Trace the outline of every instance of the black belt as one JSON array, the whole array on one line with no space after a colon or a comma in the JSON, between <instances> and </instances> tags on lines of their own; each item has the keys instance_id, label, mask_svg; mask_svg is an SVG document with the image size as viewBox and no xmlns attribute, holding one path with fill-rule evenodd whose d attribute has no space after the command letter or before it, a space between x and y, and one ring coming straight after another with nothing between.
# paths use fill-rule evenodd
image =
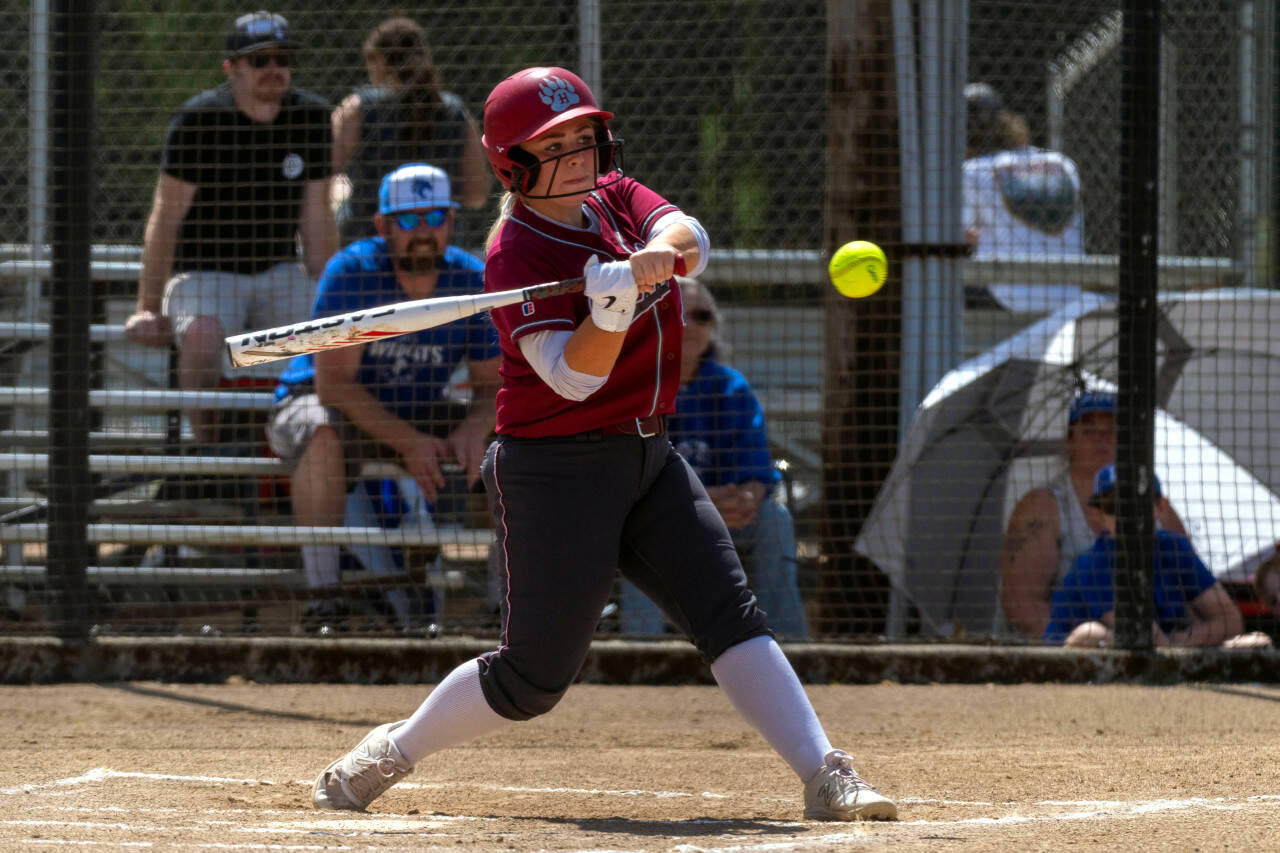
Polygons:
<instances>
[{"instance_id":1,"label":"black belt","mask_svg":"<svg viewBox=\"0 0 1280 853\"><path fill-rule=\"evenodd\" d=\"M595 431L603 435L634 435L644 437L663 435L666 430L666 422L665 415L658 414L642 418L634 418L602 427Z\"/></svg>"}]
</instances>

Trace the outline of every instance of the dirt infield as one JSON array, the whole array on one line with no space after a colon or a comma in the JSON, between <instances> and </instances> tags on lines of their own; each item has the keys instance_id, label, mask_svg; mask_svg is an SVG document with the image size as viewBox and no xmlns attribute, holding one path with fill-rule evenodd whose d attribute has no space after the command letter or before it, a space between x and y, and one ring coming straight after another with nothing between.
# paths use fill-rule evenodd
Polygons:
<instances>
[{"instance_id":1,"label":"dirt infield","mask_svg":"<svg viewBox=\"0 0 1280 853\"><path fill-rule=\"evenodd\" d=\"M307 806L311 778L376 723L408 715L430 688L401 686L116 683L0 688L9 733L0 755L0 849L383 850L593 850L764 851L892 848L897 851L1067 849L1273 849L1280 832L1280 689L1273 686L824 686L807 688L835 743L850 749L860 770L900 803L901 822L890 824L801 823L798 781L711 687L576 686L553 714L432 758L366 813L317 813Z\"/></svg>"}]
</instances>

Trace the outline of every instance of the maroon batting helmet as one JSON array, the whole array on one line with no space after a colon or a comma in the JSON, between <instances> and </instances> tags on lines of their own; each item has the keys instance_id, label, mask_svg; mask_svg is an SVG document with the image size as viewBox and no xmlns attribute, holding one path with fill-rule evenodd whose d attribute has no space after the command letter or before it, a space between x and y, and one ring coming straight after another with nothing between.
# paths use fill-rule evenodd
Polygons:
<instances>
[{"instance_id":1,"label":"maroon batting helmet","mask_svg":"<svg viewBox=\"0 0 1280 853\"><path fill-rule=\"evenodd\" d=\"M600 108L593 93L582 79L572 72L560 67L536 67L522 70L508 77L495 87L485 101L482 143L494 172L505 188L527 194L536 182L541 162L518 146L559 124L584 116L597 117L596 147L599 154L598 173L607 173L618 159L618 174L621 178L620 158L614 156L622 141L613 139L606 124L614 115Z\"/></svg>"}]
</instances>

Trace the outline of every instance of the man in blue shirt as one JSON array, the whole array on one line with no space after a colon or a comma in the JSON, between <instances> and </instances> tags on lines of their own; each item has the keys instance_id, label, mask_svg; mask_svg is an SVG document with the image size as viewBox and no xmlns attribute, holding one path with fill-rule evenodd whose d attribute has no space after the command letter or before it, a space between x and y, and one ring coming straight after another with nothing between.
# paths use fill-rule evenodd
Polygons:
<instances>
[{"instance_id":1,"label":"man in blue shirt","mask_svg":"<svg viewBox=\"0 0 1280 853\"><path fill-rule=\"evenodd\" d=\"M495 422L494 396L499 383L500 349L487 313L449 324L358 346L293 358L282 375L268 436L271 447L283 458L297 463L292 476L292 504L296 520L302 525L337 526L343 523L348 485L362 460L392 458L408 471L427 500L434 502L446 485L440 461L456 458L470 486L478 480L482 459ZM374 222L379 236L353 242L330 259L319 284L311 316L322 317L408 300L482 292L483 262L449 244L456 209L445 172L427 164L408 164L383 178ZM338 547L315 545L301 548L309 587L327 586L340 580ZM449 399L450 375L465 362L472 396L468 406ZM303 622L322 620L342 608L337 602L314 602Z\"/></svg>"},{"instance_id":2,"label":"man in blue shirt","mask_svg":"<svg viewBox=\"0 0 1280 853\"><path fill-rule=\"evenodd\" d=\"M772 495L780 479L769 451L763 408L743 374L717 358L722 347L715 338L720 316L714 298L705 286L695 279L681 279L685 325L682 350L681 383L674 414L668 416L667 431L673 445L696 472L730 532L760 605L767 613L769 627L783 639L807 640L810 632L797 584L797 563L794 524L786 507ZM664 625L661 611L631 584L623 582L620 599L620 625L625 633L646 634L662 633Z\"/></svg>"},{"instance_id":3,"label":"man in blue shirt","mask_svg":"<svg viewBox=\"0 0 1280 853\"><path fill-rule=\"evenodd\" d=\"M1226 591L1204 564L1186 537L1166 530L1157 530L1152 586L1154 601L1154 636L1156 645L1198 646L1231 643L1242 632L1243 618ZM1046 644L1063 644L1073 647L1099 647L1112 645L1114 626L1114 577L1116 561L1115 518L1116 484L1115 465L1109 465L1098 471L1089 505L1090 520L1099 534L1092 548L1079 556L1052 596L1049 623L1042 638ZM1153 477L1155 500L1163 500L1159 481Z\"/></svg>"}]
</instances>

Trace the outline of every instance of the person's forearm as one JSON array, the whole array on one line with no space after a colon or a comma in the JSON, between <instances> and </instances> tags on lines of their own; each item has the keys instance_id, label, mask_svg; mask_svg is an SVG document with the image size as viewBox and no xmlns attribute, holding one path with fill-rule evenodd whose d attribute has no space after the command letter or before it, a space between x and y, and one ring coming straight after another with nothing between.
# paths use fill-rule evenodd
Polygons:
<instances>
[{"instance_id":1,"label":"person's forearm","mask_svg":"<svg viewBox=\"0 0 1280 853\"><path fill-rule=\"evenodd\" d=\"M1188 628L1173 632L1169 636L1170 645L1183 646L1209 646L1221 644L1231 635L1226 620L1195 620Z\"/></svg>"},{"instance_id":2,"label":"person's forearm","mask_svg":"<svg viewBox=\"0 0 1280 853\"><path fill-rule=\"evenodd\" d=\"M465 420L484 427L486 432L492 431L496 423L496 395L499 385L486 383L472 386L472 399Z\"/></svg>"},{"instance_id":3,"label":"person's forearm","mask_svg":"<svg viewBox=\"0 0 1280 853\"><path fill-rule=\"evenodd\" d=\"M332 217L328 217L326 222L314 223L301 232L303 248L303 261L306 274L316 280L322 275L328 260L337 252L338 236L336 222Z\"/></svg>"},{"instance_id":4,"label":"person's forearm","mask_svg":"<svg viewBox=\"0 0 1280 853\"><path fill-rule=\"evenodd\" d=\"M308 276L319 279L329 259L336 253L338 246L338 229L329 204L329 180L323 182L322 195L319 199L307 199L308 210L298 227L302 246L304 267Z\"/></svg>"},{"instance_id":5,"label":"person's forearm","mask_svg":"<svg viewBox=\"0 0 1280 853\"><path fill-rule=\"evenodd\" d=\"M1017 595L1006 595L1003 604L1006 615L1010 622L1026 636L1036 638L1042 636L1050 620L1050 604L1036 599Z\"/></svg>"},{"instance_id":6,"label":"person's forearm","mask_svg":"<svg viewBox=\"0 0 1280 853\"><path fill-rule=\"evenodd\" d=\"M692 232L684 224L676 224L665 229L649 243L647 247L668 247L682 254L684 259L684 265L687 270L694 270L700 260L700 255L697 241Z\"/></svg>"},{"instance_id":7,"label":"person's forearm","mask_svg":"<svg viewBox=\"0 0 1280 853\"><path fill-rule=\"evenodd\" d=\"M407 456L418 436L417 430L410 424L394 414L364 387L354 382L344 384L340 387L324 387L323 383L317 383L317 392L323 405L338 409L354 426L374 440L391 448L403 456Z\"/></svg>"},{"instance_id":8,"label":"person's forearm","mask_svg":"<svg viewBox=\"0 0 1280 853\"><path fill-rule=\"evenodd\" d=\"M165 286L172 273L177 239L178 224L163 222L158 214L153 213L146 226L142 256L136 307L136 311L148 311L161 314Z\"/></svg>"},{"instance_id":9,"label":"person's forearm","mask_svg":"<svg viewBox=\"0 0 1280 853\"><path fill-rule=\"evenodd\" d=\"M1061 555L1058 539L1058 501L1048 490L1036 489L1023 496L1015 508L1008 523L1000 554L1001 603L1006 619L1030 639L1039 640L1049 622L1051 597L1058 582L1057 576Z\"/></svg>"},{"instance_id":10,"label":"person's forearm","mask_svg":"<svg viewBox=\"0 0 1280 853\"><path fill-rule=\"evenodd\" d=\"M588 315L566 342L564 349L564 358L567 365L572 369L591 376L608 376L617 361L626 332L609 332L599 329Z\"/></svg>"}]
</instances>

